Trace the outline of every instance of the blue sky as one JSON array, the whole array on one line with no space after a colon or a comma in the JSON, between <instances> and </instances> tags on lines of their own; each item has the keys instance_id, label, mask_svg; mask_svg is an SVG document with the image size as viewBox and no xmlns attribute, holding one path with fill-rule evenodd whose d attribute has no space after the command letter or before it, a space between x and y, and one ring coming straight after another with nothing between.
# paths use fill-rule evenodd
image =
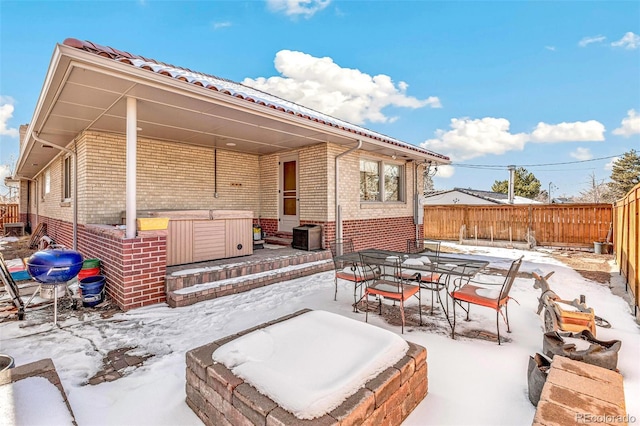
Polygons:
<instances>
[{"instance_id":1,"label":"blue sky","mask_svg":"<svg viewBox=\"0 0 640 426\"><path fill-rule=\"evenodd\" d=\"M507 165L524 166L541 180L543 190L552 187L552 196L573 195L589 188L593 176L598 183L609 180L611 158L633 149L640 150L640 2L634 1L333 1L329 0L249 1L12 1L0 0L0 164L7 165L18 156L17 128L31 120L55 44L69 37L87 40L171 64L241 82L398 139L450 156L454 165L443 169L435 179L436 189L459 187L489 190L494 181L508 179Z\"/></svg>"}]
</instances>

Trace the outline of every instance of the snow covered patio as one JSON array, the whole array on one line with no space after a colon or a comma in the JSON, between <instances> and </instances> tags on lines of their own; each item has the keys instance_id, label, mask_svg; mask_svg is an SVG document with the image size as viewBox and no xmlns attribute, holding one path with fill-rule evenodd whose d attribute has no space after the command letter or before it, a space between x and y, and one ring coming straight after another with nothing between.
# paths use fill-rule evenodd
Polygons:
<instances>
[{"instance_id":1,"label":"snow covered patio","mask_svg":"<svg viewBox=\"0 0 640 426\"><path fill-rule=\"evenodd\" d=\"M318 274L178 308L161 304L104 317L97 311L78 311L78 315L59 319L59 328L52 328L52 313L45 309L29 313L26 321L0 323L1 351L14 357L17 366L51 357L66 392L78 425L106 424L197 425L202 423L186 402L186 352L250 328L307 309L328 311L364 323L364 313L352 313L353 288L349 282L339 282L338 301L333 301L333 271ZM637 360L640 349L640 330L624 297L624 287L617 272L612 274L612 287L585 279L577 272L554 258L546 250L526 251L449 245L459 250L473 253L490 261L489 268L504 269L519 255L525 255L520 277L516 279L512 295L520 304L510 304L509 314L512 331L503 345L496 345L494 336L484 339L478 331L495 332L495 313L486 309L472 310L471 322L460 321L460 334L451 340L449 326L442 315L424 316L425 326L408 325L402 338L427 349L429 362L429 393L402 424L411 426L442 425L531 424L536 410L527 397L527 366L529 356L542 351L542 320L536 313L540 291L533 288L533 278L526 277L531 271L556 272L549 281L555 292L567 300L585 294L587 304L613 325L610 329L597 328L598 338L604 340L622 340L618 368L623 377L627 411L631 419L640 419L640 367ZM89 380L104 369L104 359L111 351L130 347L129 355L146 358L140 365L122 367L120 379L90 385ZM370 314L369 323L400 335L400 326L390 324L376 314ZM425 293L422 303L428 303L430 295Z\"/></svg>"}]
</instances>

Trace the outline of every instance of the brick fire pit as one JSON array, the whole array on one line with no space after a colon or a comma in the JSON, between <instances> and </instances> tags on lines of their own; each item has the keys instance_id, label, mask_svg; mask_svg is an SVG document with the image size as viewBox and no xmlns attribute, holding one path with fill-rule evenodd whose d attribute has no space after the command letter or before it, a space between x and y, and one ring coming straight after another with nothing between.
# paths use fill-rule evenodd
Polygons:
<instances>
[{"instance_id":1,"label":"brick fire pit","mask_svg":"<svg viewBox=\"0 0 640 426\"><path fill-rule=\"evenodd\" d=\"M269 322L189 351L186 355L186 402L206 425L262 424L267 425L321 425L342 424L399 425L427 394L428 385L427 376L426 349L408 342L408 351L398 362L385 368L375 377L369 380L335 408L310 420L302 420L282 407L271 398L262 394L251 384L237 376L221 362L214 362L212 354L220 347L252 332L279 324L311 310L303 310L277 320ZM308 368L317 368L311 364Z\"/></svg>"}]
</instances>

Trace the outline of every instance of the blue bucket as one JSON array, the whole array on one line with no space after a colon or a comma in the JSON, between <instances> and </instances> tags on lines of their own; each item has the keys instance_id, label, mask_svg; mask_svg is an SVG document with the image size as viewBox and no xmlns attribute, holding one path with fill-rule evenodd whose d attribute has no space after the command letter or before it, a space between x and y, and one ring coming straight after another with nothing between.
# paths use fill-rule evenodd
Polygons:
<instances>
[{"instance_id":1,"label":"blue bucket","mask_svg":"<svg viewBox=\"0 0 640 426\"><path fill-rule=\"evenodd\" d=\"M92 276L81 279L79 287L82 293L83 307L92 307L102 302L104 297L104 293L105 277L100 275Z\"/></svg>"}]
</instances>

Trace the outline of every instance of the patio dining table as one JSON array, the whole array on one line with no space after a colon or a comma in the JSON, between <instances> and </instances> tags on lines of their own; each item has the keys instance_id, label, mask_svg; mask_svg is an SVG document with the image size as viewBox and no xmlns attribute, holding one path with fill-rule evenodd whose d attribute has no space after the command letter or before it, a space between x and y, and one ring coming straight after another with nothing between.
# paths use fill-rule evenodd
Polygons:
<instances>
[{"instance_id":1,"label":"patio dining table","mask_svg":"<svg viewBox=\"0 0 640 426\"><path fill-rule=\"evenodd\" d=\"M339 255L334 259L353 264L355 270L360 265L361 261L360 254L381 255L385 255L392 258L398 258L402 260L403 266L403 270L409 273L436 274L439 276L438 281L444 285L447 297L444 304L438 293L438 300L444 311L447 320L451 326L448 311L448 297L452 290L451 286L459 287L470 280L490 263L489 261L469 256L448 256L426 251L418 253L408 253L404 252L369 248L362 250ZM414 261L422 259L421 264Z\"/></svg>"}]
</instances>

